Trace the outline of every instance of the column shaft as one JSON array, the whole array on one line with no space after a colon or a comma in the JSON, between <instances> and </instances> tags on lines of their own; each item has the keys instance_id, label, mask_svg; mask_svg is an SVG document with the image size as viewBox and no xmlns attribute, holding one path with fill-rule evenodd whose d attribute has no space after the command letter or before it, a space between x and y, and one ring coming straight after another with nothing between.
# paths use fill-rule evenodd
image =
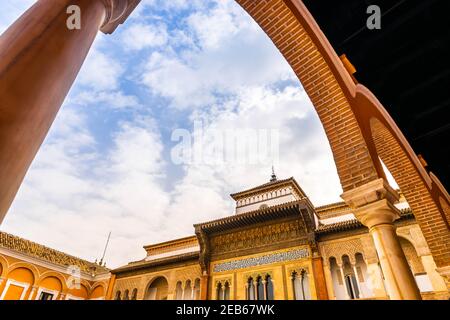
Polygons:
<instances>
[{"instance_id":1,"label":"column shaft","mask_svg":"<svg viewBox=\"0 0 450 320\"><path fill-rule=\"evenodd\" d=\"M342 279L344 290L347 300L351 300L351 298L348 292L350 290L347 287L345 276L342 265L338 265Z\"/></svg>"},{"instance_id":2,"label":"column shaft","mask_svg":"<svg viewBox=\"0 0 450 320\"><path fill-rule=\"evenodd\" d=\"M386 282L387 290L391 299L400 300L404 299L411 300L421 299L420 291L419 291L413 275L410 269L405 256L398 239L393 224L380 224L370 228L370 234L372 235Z\"/></svg>"},{"instance_id":3,"label":"column shaft","mask_svg":"<svg viewBox=\"0 0 450 320\"><path fill-rule=\"evenodd\" d=\"M58 111L74 81L105 18L105 7L102 0L39 0L0 36L0 182L0 222L2 221L30 165L45 137ZM78 5L81 10L81 30L69 30L67 26L67 9L68 5Z\"/></svg>"},{"instance_id":4,"label":"column shaft","mask_svg":"<svg viewBox=\"0 0 450 320\"><path fill-rule=\"evenodd\" d=\"M362 298L362 293L361 286L359 280L356 264L352 265L352 266L355 276L355 278L358 290L359 296L358 298Z\"/></svg>"}]
</instances>

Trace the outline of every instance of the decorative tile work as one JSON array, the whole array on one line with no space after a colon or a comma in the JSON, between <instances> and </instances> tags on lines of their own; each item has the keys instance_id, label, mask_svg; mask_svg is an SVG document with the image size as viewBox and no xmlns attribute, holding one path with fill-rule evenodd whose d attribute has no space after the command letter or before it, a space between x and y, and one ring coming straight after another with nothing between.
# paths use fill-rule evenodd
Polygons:
<instances>
[{"instance_id":1,"label":"decorative tile work","mask_svg":"<svg viewBox=\"0 0 450 320\"><path fill-rule=\"evenodd\" d=\"M220 263L214 266L214 272L218 272L229 271L239 269L247 268L264 265L280 262L294 260L309 257L309 251L305 248L301 249L298 249L256 257L238 260L228 262Z\"/></svg>"}]
</instances>

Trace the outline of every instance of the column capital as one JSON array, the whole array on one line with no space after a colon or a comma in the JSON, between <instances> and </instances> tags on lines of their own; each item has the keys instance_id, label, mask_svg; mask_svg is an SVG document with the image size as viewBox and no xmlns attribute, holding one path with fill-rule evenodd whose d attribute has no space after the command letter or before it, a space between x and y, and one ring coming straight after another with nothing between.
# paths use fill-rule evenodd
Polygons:
<instances>
[{"instance_id":1,"label":"column capital","mask_svg":"<svg viewBox=\"0 0 450 320\"><path fill-rule=\"evenodd\" d=\"M105 19L103 24L100 29L103 33L110 34L114 32L119 25L124 23L140 2L142 0L101 0L104 4L106 9L105 12Z\"/></svg>"},{"instance_id":2,"label":"column capital","mask_svg":"<svg viewBox=\"0 0 450 320\"><path fill-rule=\"evenodd\" d=\"M341 195L344 200L351 208L355 209L354 214L355 216L361 223L370 228L382 224L391 224L400 217L400 211L393 204L399 200L399 194L383 179L378 179L352 190L348 191Z\"/></svg>"},{"instance_id":3,"label":"column capital","mask_svg":"<svg viewBox=\"0 0 450 320\"><path fill-rule=\"evenodd\" d=\"M398 192L391 187L389 185L384 179L380 178L358 187L354 189L348 191L342 194L341 197L350 207L354 209L362 207L380 200L386 199L390 203L394 203L399 200L399 196Z\"/></svg>"},{"instance_id":4,"label":"column capital","mask_svg":"<svg viewBox=\"0 0 450 320\"><path fill-rule=\"evenodd\" d=\"M385 224L392 225L394 221L400 218L400 211L391 203L387 199L383 199L373 203L366 205L355 210L354 214L359 221L370 229L376 226Z\"/></svg>"}]
</instances>

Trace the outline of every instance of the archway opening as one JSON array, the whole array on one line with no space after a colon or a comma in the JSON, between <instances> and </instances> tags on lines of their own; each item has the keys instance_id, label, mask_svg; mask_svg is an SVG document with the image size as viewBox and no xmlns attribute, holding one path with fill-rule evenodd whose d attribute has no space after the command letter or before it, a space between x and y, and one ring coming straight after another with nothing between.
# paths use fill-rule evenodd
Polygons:
<instances>
[{"instance_id":1,"label":"archway opening","mask_svg":"<svg viewBox=\"0 0 450 320\"><path fill-rule=\"evenodd\" d=\"M145 296L145 300L167 300L168 296L168 283L166 279L166 278L161 276L153 280L149 286L148 287Z\"/></svg>"}]
</instances>

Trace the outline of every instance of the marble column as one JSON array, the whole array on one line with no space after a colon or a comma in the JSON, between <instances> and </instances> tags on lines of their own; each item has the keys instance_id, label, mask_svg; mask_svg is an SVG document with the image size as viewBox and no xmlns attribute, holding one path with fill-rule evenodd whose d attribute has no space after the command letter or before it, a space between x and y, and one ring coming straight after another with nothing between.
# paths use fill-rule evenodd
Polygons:
<instances>
[{"instance_id":1,"label":"marble column","mask_svg":"<svg viewBox=\"0 0 450 320\"><path fill-rule=\"evenodd\" d=\"M410 269L395 230L394 221L400 218L400 211L393 205L399 198L398 193L389 186L382 178L363 186L345 193L342 196L347 203L353 208L355 208L354 213L356 217L361 223L369 228L369 232L373 239L383 273L386 280L386 285L388 293L391 299L398 300L420 300L421 296L413 275Z\"/></svg>"},{"instance_id":2,"label":"marble column","mask_svg":"<svg viewBox=\"0 0 450 320\"><path fill-rule=\"evenodd\" d=\"M361 288L361 286L359 280L357 268L356 264L352 264L352 266L354 273L357 286L359 295L358 298L363 298L363 294Z\"/></svg>"},{"instance_id":3,"label":"marble column","mask_svg":"<svg viewBox=\"0 0 450 320\"><path fill-rule=\"evenodd\" d=\"M349 290L351 290L351 288L348 288L346 282L345 275L343 269L343 265L338 263L337 265L340 272L340 273L342 280L344 291L345 295L347 300L351 300L351 296L349 294Z\"/></svg>"},{"instance_id":4,"label":"marble column","mask_svg":"<svg viewBox=\"0 0 450 320\"><path fill-rule=\"evenodd\" d=\"M0 182L0 224L6 214L30 165L49 130L52 123L76 77L84 61L99 30L110 33L129 16L140 0L39 0L29 9L0 36ZM79 6L80 29L69 28L73 11L67 10L71 6Z\"/></svg>"}]
</instances>

